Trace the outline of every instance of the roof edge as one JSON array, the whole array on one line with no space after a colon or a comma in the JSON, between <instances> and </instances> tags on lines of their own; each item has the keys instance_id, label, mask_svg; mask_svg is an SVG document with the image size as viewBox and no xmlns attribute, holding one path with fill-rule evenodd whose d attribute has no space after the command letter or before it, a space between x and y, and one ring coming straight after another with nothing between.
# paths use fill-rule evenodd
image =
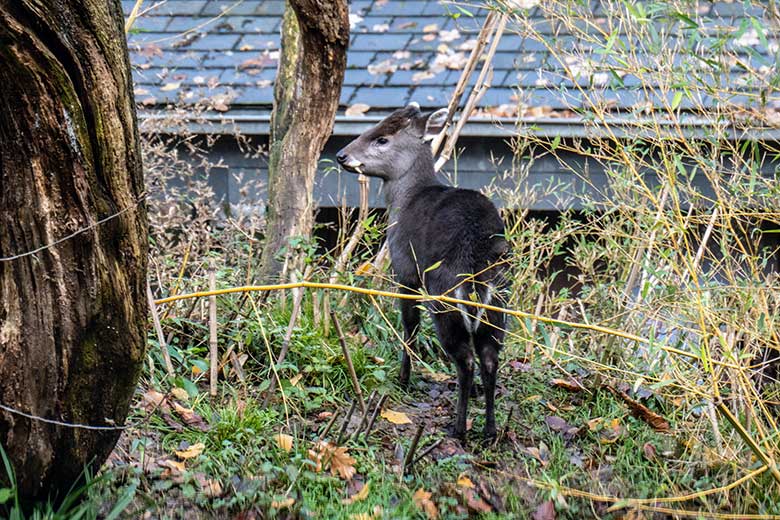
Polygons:
<instances>
[{"instance_id":1,"label":"roof edge","mask_svg":"<svg viewBox=\"0 0 780 520\"><path fill-rule=\"evenodd\" d=\"M461 132L461 137L506 138L527 136L538 138L643 138L657 138L659 125L669 133L663 137L708 138L717 137L734 141L780 141L780 127L740 128L728 123L717 124L708 119L688 114L679 121L660 121L650 118L638 118L634 116L613 116L600 121L583 119L578 117L562 118L545 117L539 118L473 118L468 121ZM266 136L270 134L270 113L251 110L233 110L229 113L214 113L173 115L165 111L144 110L138 113L141 133L177 134L185 131L191 134ZM361 116L336 115L333 136L358 136L385 117L388 113L372 113Z\"/></svg>"}]
</instances>

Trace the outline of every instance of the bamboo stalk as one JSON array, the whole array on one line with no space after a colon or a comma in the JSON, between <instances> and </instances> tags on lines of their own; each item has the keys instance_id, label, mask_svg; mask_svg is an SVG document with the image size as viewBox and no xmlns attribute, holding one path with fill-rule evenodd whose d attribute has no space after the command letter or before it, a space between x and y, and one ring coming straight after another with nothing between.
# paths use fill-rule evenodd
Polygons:
<instances>
[{"instance_id":1,"label":"bamboo stalk","mask_svg":"<svg viewBox=\"0 0 780 520\"><path fill-rule=\"evenodd\" d=\"M496 27L490 47L486 55L485 62L453 132L448 138L445 144L440 156L435 164L435 170L439 171L451 156L460 134L467 121L477 104L490 86L490 81L489 77L492 75L492 61L505 28L507 21L507 15L503 14L499 19Z\"/></svg>"},{"instance_id":2,"label":"bamboo stalk","mask_svg":"<svg viewBox=\"0 0 780 520\"><path fill-rule=\"evenodd\" d=\"M175 374L174 368L172 363L163 331L161 325L158 312L153 293L147 280L147 293L149 309L152 317L154 329L156 333L168 376L173 378Z\"/></svg>"},{"instance_id":3,"label":"bamboo stalk","mask_svg":"<svg viewBox=\"0 0 780 520\"><path fill-rule=\"evenodd\" d=\"M493 30L497 15L495 11L491 11L486 18L478 36L477 41L462 72L448 106L447 117L444 123L442 130L431 143L432 151L435 158L443 142L447 137L447 131L452 122L456 110L464 93L467 82L473 73Z\"/></svg>"},{"instance_id":4,"label":"bamboo stalk","mask_svg":"<svg viewBox=\"0 0 780 520\"><path fill-rule=\"evenodd\" d=\"M210 395L214 398L217 394L218 364L217 323L217 310L216 295L209 296L209 328L210 374ZM209 271L209 287L213 293L216 289L216 275L213 264Z\"/></svg>"},{"instance_id":5,"label":"bamboo stalk","mask_svg":"<svg viewBox=\"0 0 780 520\"><path fill-rule=\"evenodd\" d=\"M339 340L347 365L348 370L351 378L357 401L360 407L361 412L365 413L366 407L356 373L352 361L350 353L339 322L335 313L331 311L331 317L338 336Z\"/></svg>"}]
</instances>

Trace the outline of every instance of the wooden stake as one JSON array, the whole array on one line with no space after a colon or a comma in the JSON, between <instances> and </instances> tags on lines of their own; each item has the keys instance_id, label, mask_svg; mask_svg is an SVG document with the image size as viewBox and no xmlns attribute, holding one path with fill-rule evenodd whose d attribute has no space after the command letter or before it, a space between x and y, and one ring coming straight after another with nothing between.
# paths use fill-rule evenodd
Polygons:
<instances>
[{"instance_id":1,"label":"wooden stake","mask_svg":"<svg viewBox=\"0 0 780 520\"><path fill-rule=\"evenodd\" d=\"M347 365L348 370L351 378L357 401L360 407L361 412L365 413L366 408L359 382L352 362L350 353L339 322L334 312L331 312L331 318L335 327Z\"/></svg>"},{"instance_id":2,"label":"wooden stake","mask_svg":"<svg viewBox=\"0 0 780 520\"><path fill-rule=\"evenodd\" d=\"M214 398L217 394L218 364L217 327L217 311L216 296L209 296L209 340L210 362L210 395ZM216 275L213 264L209 270L209 287L211 291L216 291Z\"/></svg>"},{"instance_id":3,"label":"wooden stake","mask_svg":"<svg viewBox=\"0 0 780 520\"><path fill-rule=\"evenodd\" d=\"M149 309L152 317L153 323L165 365L167 373L170 378L173 378L175 374L174 369L167 346L167 343L160 323L158 311L155 303L154 296L148 281L147 282L147 293Z\"/></svg>"},{"instance_id":4,"label":"wooden stake","mask_svg":"<svg viewBox=\"0 0 780 520\"><path fill-rule=\"evenodd\" d=\"M384 404L387 399L387 395L383 395L379 400L376 406L369 422L365 430L364 438L367 439L380 412Z\"/></svg>"},{"instance_id":5,"label":"wooden stake","mask_svg":"<svg viewBox=\"0 0 780 520\"><path fill-rule=\"evenodd\" d=\"M345 418L338 436L336 443L337 445L341 443L349 425L350 420L355 410L357 404L357 400L353 399L349 410Z\"/></svg>"},{"instance_id":6,"label":"wooden stake","mask_svg":"<svg viewBox=\"0 0 780 520\"><path fill-rule=\"evenodd\" d=\"M402 471L401 475L404 475L412 468L414 459L414 455L416 451L421 437L424 429L424 424L421 423L418 427L416 431L409 449L404 460Z\"/></svg>"}]
</instances>

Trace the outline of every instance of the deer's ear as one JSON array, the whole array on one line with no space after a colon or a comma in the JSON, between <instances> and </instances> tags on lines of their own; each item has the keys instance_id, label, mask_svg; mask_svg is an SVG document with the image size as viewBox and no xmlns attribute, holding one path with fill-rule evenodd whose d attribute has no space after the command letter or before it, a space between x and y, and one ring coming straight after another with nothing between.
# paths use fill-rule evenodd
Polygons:
<instances>
[{"instance_id":1,"label":"deer's ear","mask_svg":"<svg viewBox=\"0 0 780 520\"><path fill-rule=\"evenodd\" d=\"M425 127L423 135L423 141L429 141L435 138L443 129L447 117L448 111L445 107L432 113L425 118Z\"/></svg>"}]
</instances>

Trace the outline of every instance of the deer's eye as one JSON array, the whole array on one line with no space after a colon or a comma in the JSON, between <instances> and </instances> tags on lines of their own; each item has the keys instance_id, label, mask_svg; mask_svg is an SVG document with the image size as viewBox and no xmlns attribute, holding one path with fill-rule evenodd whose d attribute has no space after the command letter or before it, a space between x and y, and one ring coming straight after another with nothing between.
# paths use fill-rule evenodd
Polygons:
<instances>
[{"instance_id":1,"label":"deer's eye","mask_svg":"<svg viewBox=\"0 0 780 520\"><path fill-rule=\"evenodd\" d=\"M374 141L379 145L384 145L388 143L388 139L384 137L379 137Z\"/></svg>"}]
</instances>

